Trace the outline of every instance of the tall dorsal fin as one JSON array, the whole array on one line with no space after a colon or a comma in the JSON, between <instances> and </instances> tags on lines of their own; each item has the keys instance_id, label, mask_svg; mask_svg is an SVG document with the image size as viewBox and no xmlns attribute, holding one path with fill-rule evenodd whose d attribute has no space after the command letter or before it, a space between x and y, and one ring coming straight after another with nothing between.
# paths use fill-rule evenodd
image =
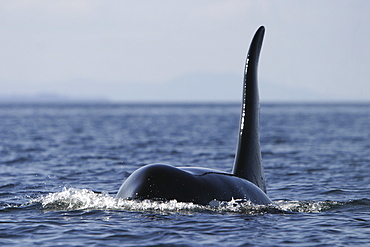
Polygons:
<instances>
[{"instance_id":1,"label":"tall dorsal fin","mask_svg":"<svg viewBox=\"0 0 370 247\"><path fill-rule=\"evenodd\" d=\"M257 74L258 66L258 62L264 35L265 29L262 25L254 36L250 45L246 60L244 73L243 97L239 136L236 156L233 168L233 174L237 176L248 180L253 183L266 192L266 188L261 156L259 134L259 104L258 81Z\"/></svg>"}]
</instances>

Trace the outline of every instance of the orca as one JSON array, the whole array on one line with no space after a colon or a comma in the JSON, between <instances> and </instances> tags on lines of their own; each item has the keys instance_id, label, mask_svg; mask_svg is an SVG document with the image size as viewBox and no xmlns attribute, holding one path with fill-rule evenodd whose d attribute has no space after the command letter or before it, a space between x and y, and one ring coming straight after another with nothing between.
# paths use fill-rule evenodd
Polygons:
<instances>
[{"instance_id":1,"label":"orca","mask_svg":"<svg viewBox=\"0 0 370 247\"><path fill-rule=\"evenodd\" d=\"M251 42L247 56L244 69L244 75L242 108L239 129L239 136L232 173L228 173L221 171L211 169L196 167L178 167L162 164L152 164L141 167L132 173L124 182L117 193L116 198L139 200L147 199L164 201L175 200L179 202L189 202L202 205L209 205L213 201L230 201L234 199L248 200L255 204L265 205L273 203L267 195L260 148L259 131L259 99L257 74L259 57L265 32L265 28L262 25L256 32Z\"/></svg>"}]
</instances>

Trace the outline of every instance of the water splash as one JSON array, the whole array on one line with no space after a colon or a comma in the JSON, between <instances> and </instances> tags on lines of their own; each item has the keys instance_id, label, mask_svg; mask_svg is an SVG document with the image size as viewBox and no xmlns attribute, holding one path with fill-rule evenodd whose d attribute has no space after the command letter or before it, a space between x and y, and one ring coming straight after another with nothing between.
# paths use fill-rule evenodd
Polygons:
<instances>
[{"instance_id":1,"label":"water splash","mask_svg":"<svg viewBox=\"0 0 370 247\"><path fill-rule=\"evenodd\" d=\"M32 203L41 203L43 209L46 210L122 210L145 211L183 211L185 210L194 211L203 207L192 203L184 203L173 200L166 202L146 200L140 201L118 199L104 193L96 193L87 189L63 188L62 192L51 193L33 200Z\"/></svg>"},{"instance_id":2,"label":"water splash","mask_svg":"<svg viewBox=\"0 0 370 247\"><path fill-rule=\"evenodd\" d=\"M44 210L117 210L144 211L192 213L197 212L224 213L233 213L253 215L269 213L290 213L294 212L309 213L315 213L328 210L337 205L342 205L345 203L330 201L284 201L286 200L276 201L270 205L257 205L245 200L233 200L226 202L222 202L214 200L209 203L209 205L205 206L191 203L179 202L172 200L166 202L162 201L143 200L141 201L117 199L105 193L96 193L86 189L64 188L61 192L53 193L35 199L30 203L40 203Z\"/></svg>"}]
</instances>

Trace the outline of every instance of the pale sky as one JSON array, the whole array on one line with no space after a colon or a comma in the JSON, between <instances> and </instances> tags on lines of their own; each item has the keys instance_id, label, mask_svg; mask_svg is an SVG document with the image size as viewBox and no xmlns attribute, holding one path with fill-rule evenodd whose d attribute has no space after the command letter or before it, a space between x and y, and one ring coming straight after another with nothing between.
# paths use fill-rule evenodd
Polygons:
<instances>
[{"instance_id":1,"label":"pale sky","mask_svg":"<svg viewBox=\"0 0 370 247\"><path fill-rule=\"evenodd\" d=\"M259 76L261 101L370 101L370 1L365 0L269 1L224 0L148 1L78 0L0 0L0 96L29 96L41 94L55 94L78 98L103 98L116 101L240 101L243 66L250 41L259 26L264 25L266 30L260 61Z\"/></svg>"}]
</instances>

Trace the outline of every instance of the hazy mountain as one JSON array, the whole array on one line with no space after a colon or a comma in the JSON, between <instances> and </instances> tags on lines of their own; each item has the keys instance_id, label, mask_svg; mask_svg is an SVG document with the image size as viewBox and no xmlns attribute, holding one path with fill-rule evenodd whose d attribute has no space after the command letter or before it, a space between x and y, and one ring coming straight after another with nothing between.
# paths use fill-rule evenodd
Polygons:
<instances>
[{"instance_id":1,"label":"hazy mountain","mask_svg":"<svg viewBox=\"0 0 370 247\"><path fill-rule=\"evenodd\" d=\"M224 73L217 74L201 73L195 73L179 77L162 84L158 84L130 83L122 85L120 96L124 101L179 101L218 102L240 102L242 95L242 79L240 74ZM273 84L264 82L259 82L260 94L260 98L262 102L269 102L276 101L280 102L285 101L322 101L323 96L314 93L300 88L293 88L282 85Z\"/></svg>"},{"instance_id":2,"label":"hazy mountain","mask_svg":"<svg viewBox=\"0 0 370 247\"><path fill-rule=\"evenodd\" d=\"M108 100L101 98L96 98L76 97L72 97L58 94L40 93L41 94L27 95L21 95L17 94L13 95L0 95L0 103L69 103L90 102L105 102Z\"/></svg>"}]
</instances>

